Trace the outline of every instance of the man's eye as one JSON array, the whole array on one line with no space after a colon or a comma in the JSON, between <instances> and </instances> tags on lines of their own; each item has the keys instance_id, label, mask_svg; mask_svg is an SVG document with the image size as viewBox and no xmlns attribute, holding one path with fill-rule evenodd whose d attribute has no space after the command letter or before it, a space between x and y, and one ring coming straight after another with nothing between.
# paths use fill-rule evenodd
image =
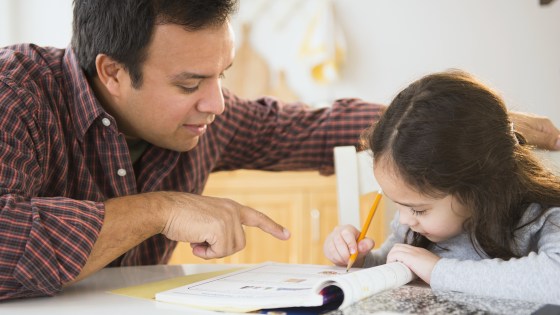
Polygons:
<instances>
[{"instance_id":1,"label":"man's eye","mask_svg":"<svg viewBox=\"0 0 560 315\"><path fill-rule=\"evenodd\" d=\"M183 92L188 93L193 93L197 91L198 90L198 86L193 87L179 86L179 87Z\"/></svg>"}]
</instances>

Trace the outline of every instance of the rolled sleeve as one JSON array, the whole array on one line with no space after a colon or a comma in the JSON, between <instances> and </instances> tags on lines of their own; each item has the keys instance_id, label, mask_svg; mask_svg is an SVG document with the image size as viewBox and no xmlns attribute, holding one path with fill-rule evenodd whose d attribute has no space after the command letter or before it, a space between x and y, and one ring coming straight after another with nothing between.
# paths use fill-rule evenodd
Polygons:
<instances>
[{"instance_id":1,"label":"rolled sleeve","mask_svg":"<svg viewBox=\"0 0 560 315\"><path fill-rule=\"evenodd\" d=\"M385 106L364 102L358 99L341 99L334 102L331 107L313 108L301 103L284 103L274 98L264 98L252 101L238 98L225 90L226 112L215 119L219 122L209 129L207 136L211 142L223 143L226 147L215 170L248 169L256 169L273 171L296 170L317 170L324 175L333 174L333 147L343 145L359 145L362 131L377 121L384 111Z\"/></svg>"},{"instance_id":2,"label":"rolled sleeve","mask_svg":"<svg viewBox=\"0 0 560 315\"><path fill-rule=\"evenodd\" d=\"M0 247L0 266L2 277L0 284L0 299L4 299L55 294L61 290L63 284L74 279L80 272L88 257L97 238L103 222L104 212L104 204L88 201L78 201L66 198L36 198L26 201L21 198L8 195L2 197L4 205L0 219L0 228L2 232Z\"/></svg>"}]
</instances>

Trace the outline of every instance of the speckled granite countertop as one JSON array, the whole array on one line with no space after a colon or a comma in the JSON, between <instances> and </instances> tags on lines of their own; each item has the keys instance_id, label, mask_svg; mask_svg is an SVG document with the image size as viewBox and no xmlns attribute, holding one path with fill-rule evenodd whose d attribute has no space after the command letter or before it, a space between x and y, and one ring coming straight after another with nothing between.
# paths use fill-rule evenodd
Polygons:
<instances>
[{"instance_id":1,"label":"speckled granite countertop","mask_svg":"<svg viewBox=\"0 0 560 315\"><path fill-rule=\"evenodd\" d=\"M505 314L503 315L531 314L541 307L541 305L528 302L472 296L456 292L434 292L424 283L417 282L389 291L383 292L361 301L344 309L330 312L327 315L349 315L372 314L378 312L388 314L396 313L405 314L420 314L425 315L438 314Z\"/></svg>"}]
</instances>

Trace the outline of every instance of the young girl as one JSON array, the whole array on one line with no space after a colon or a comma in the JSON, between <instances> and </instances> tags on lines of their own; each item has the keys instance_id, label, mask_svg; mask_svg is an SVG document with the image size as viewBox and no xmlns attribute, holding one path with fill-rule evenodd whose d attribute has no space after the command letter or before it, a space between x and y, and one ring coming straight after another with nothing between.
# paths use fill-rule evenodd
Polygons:
<instances>
[{"instance_id":1,"label":"young girl","mask_svg":"<svg viewBox=\"0 0 560 315\"><path fill-rule=\"evenodd\" d=\"M494 92L464 72L454 71L429 75L411 84L395 98L381 119L364 137L374 155L374 173L386 197L395 202L398 211L392 224L393 232L381 248L371 251L374 241L367 238L356 244L359 231L353 226L338 226L328 237L324 246L325 255L336 265L346 266L351 253L359 251L355 266L369 267L395 261L401 261L435 290L453 290L470 294L560 304L560 179L545 168L531 152L522 135L515 132L507 114L503 100Z\"/></svg>"}]
</instances>

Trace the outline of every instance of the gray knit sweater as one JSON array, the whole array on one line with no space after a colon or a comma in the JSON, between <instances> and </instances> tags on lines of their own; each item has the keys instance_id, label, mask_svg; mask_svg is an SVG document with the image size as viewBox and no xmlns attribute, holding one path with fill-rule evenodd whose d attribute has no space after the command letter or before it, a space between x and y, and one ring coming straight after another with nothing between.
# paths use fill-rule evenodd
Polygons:
<instances>
[{"instance_id":1,"label":"gray knit sweater","mask_svg":"<svg viewBox=\"0 0 560 315\"><path fill-rule=\"evenodd\" d=\"M446 241L438 243L439 247L431 251L442 258L436 263L431 276L431 286L433 290L459 291L470 294L531 301L542 303L560 304L560 208L553 208L548 210L546 214L532 224L518 231L515 235L518 247L517 252L524 257L506 260L498 259L492 259L485 255L481 256L476 252L467 235L464 233ZM387 255L394 244L403 242L405 233L409 226L398 224L398 211L391 225L393 232L379 249L373 250L366 258L364 267L370 267L385 263ZM540 208L539 204L532 204L525 213L521 222L527 222L536 216Z\"/></svg>"}]
</instances>

